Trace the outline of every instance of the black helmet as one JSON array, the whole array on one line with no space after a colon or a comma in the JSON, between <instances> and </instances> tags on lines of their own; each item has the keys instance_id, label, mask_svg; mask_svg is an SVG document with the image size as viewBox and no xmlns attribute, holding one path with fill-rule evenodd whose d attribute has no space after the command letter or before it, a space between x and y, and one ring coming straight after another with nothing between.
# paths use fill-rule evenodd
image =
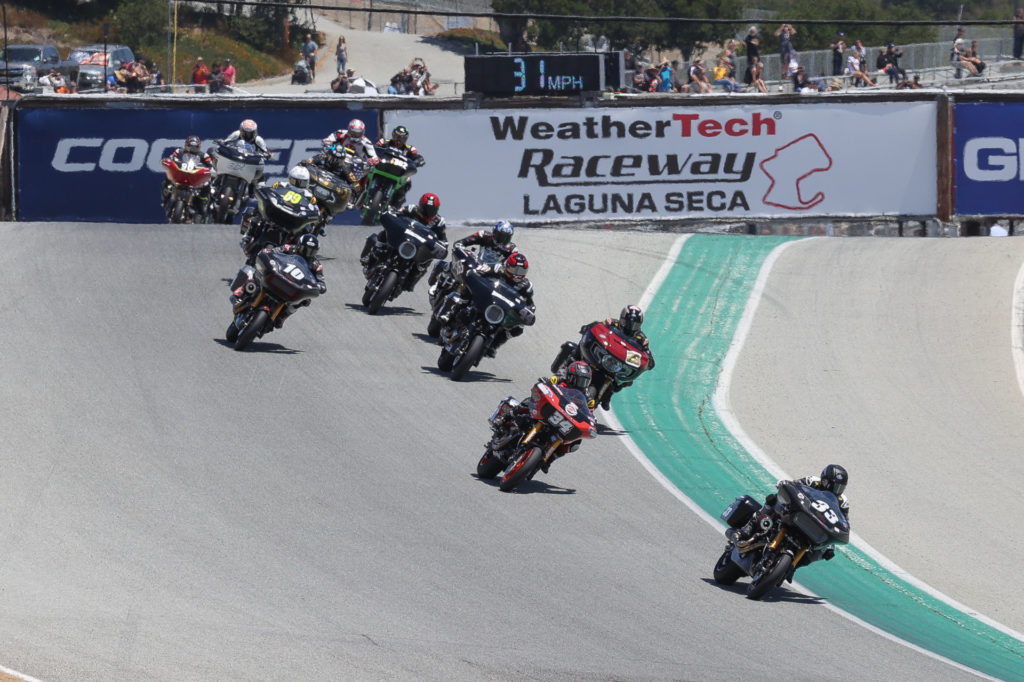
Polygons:
<instances>
[{"instance_id":1,"label":"black helmet","mask_svg":"<svg viewBox=\"0 0 1024 682\"><path fill-rule=\"evenodd\" d=\"M643 312L639 306L633 305L627 305L620 313L619 321L622 329L630 334L635 334L641 330L644 317Z\"/></svg>"},{"instance_id":2,"label":"black helmet","mask_svg":"<svg viewBox=\"0 0 1024 682\"><path fill-rule=\"evenodd\" d=\"M584 391L590 386L592 378L592 371L590 367L586 362L580 361L574 361L567 367L565 382L568 386Z\"/></svg>"},{"instance_id":3,"label":"black helmet","mask_svg":"<svg viewBox=\"0 0 1024 682\"><path fill-rule=\"evenodd\" d=\"M502 220L495 224L492 230L492 237L495 243L499 245L506 246L511 243L514 232L514 227L508 220Z\"/></svg>"},{"instance_id":4,"label":"black helmet","mask_svg":"<svg viewBox=\"0 0 1024 682\"><path fill-rule=\"evenodd\" d=\"M199 137L195 135L189 135L186 139L184 149L186 152L196 154L200 153L200 144L201 142Z\"/></svg>"},{"instance_id":5,"label":"black helmet","mask_svg":"<svg viewBox=\"0 0 1024 682\"><path fill-rule=\"evenodd\" d=\"M404 125L397 125L392 132L392 140L403 145L407 142L409 135L409 131Z\"/></svg>"},{"instance_id":6,"label":"black helmet","mask_svg":"<svg viewBox=\"0 0 1024 682\"><path fill-rule=\"evenodd\" d=\"M319 242L317 237L314 234L308 233L303 235L298 239L297 252L305 258L309 260L316 256L319 248Z\"/></svg>"},{"instance_id":7,"label":"black helmet","mask_svg":"<svg viewBox=\"0 0 1024 682\"><path fill-rule=\"evenodd\" d=\"M822 489L828 490L832 492L837 496L841 495L844 491L848 482L848 474L845 468L840 465L834 464L830 464L823 469L820 479Z\"/></svg>"}]
</instances>

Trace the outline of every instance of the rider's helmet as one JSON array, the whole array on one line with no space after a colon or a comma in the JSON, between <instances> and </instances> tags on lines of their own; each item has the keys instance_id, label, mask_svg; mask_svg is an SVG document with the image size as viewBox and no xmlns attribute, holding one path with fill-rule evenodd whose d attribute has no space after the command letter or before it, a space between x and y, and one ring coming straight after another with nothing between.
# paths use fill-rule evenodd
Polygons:
<instances>
[{"instance_id":1,"label":"rider's helmet","mask_svg":"<svg viewBox=\"0 0 1024 682\"><path fill-rule=\"evenodd\" d=\"M296 165L289 172L288 181L290 185L299 189L307 189L310 182L310 176L308 171L305 167Z\"/></svg>"},{"instance_id":2,"label":"rider's helmet","mask_svg":"<svg viewBox=\"0 0 1024 682\"><path fill-rule=\"evenodd\" d=\"M195 154L200 154L200 138L195 135L190 135L185 139L184 152Z\"/></svg>"},{"instance_id":3,"label":"rider's helmet","mask_svg":"<svg viewBox=\"0 0 1024 682\"><path fill-rule=\"evenodd\" d=\"M495 243L502 246L506 246L511 243L514 231L513 225L508 220L502 220L495 224L492 230L492 237Z\"/></svg>"},{"instance_id":4,"label":"rider's helmet","mask_svg":"<svg viewBox=\"0 0 1024 682\"><path fill-rule=\"evenodd\" d=\"M397 125L392 132L392 139L396 144L398 146L402 146L406 144L409 136L409 130L403 125Z\"/></svg>"},{"instance_id":5,"label":"rider's helmet","mask_svg":"<svg viewBox=\"0 0 1024 682\"><path fill-rule=\"evenodd\" d=\"M620 311L619 322L621 327L627 334L635 334L640 331L643 322L644 316L642 309L638 306L634 305L628 305Z\"/></svg>"},{"instance_id":6,"label":"rider's helmet","mask_svg":"<svg viewBox=\"0 0 1024 682\"><path fill-rule=\"evenodd\" d=\"M421 196L417 205L417 212L426 220L432 219L437 215L440 205L439 197L433 193L426 193Z\"/></svg>"},{"instance_id":7,"label":"rider's helmet","mask_svg":"<svg viewBox=\"0 0 1024 682\"><path fill-rule=\"evenodd\" d=\"M254 142L257 135L258 128L256 122L251 119L246 119L240 124L239 131L241 139L250 142Z\"/></svg>"},{"instance_id":8,"label":"rider's helmet","mask_svg":"<svg viewBox=\"0 0 1024 682\"><path fill-rule=\"evenodd\" d=\"M318 238L314 234L306 233L301 236L298 241L296 250L298 254L309 260L313 258L318 254L319 244Z\"/></svg>"},{"instance_id":9,"label":"rider's helmet","mask_svg":"<svg viewBox=\"0 0 1024 682\"><path fill-rule=\"evenodd\" d=\"M573 361L566 370L565 383L569 386L585 392L591 383L592 377L592 371L590 367L586 362L580 361Z\"/></svg>"},{"instance_id":10,"label":"rider's helmet","mask_svg":"<svg viewBox=\"0 0 1024 682\"><path fill-rule=\"evenodd\" d=\"M845 468L840 465L834 464L830 464L823 469L820 479L822 489L828 490L832 492L837 496L841 495L844 491L848 482L848 474Z\"/></svg>"},{"instance_id":11,"label":"rider's helmet","mask_svg":"<svg viewBox=\"0 0 1024 682\"><path fill-rule=\"evenodd\" d=\"M508 280L514 283L519 283L525 281L528 270L528 262L525 256L519 252L514 252L509 255L504 264L503 271Z\"/></svg>"},{"instance_id":12,"label":"rider's helmet","mask_svg":"<svg viewBox=\"0 0 1024 682\"><path fill-rule=\"evenodd\" d=\"M353 119L348 123L347 133L350 139L358 140L362 138L365 132L365 123L359 119Z\"/></svg>"}]
</instances>

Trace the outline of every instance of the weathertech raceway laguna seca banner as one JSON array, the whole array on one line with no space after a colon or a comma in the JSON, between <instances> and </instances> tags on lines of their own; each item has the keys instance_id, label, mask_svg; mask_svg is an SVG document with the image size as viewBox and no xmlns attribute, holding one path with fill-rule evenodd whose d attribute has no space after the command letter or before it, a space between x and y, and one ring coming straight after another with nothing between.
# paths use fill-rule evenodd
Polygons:
<instances>
[{"instance_id":1,"label":"weathertech raceway laguna seca banner","mask_svg":"<svg viewBox=\"0 0 1024 682\"><path fill-rule=\"evenodd\" d=\"M428 161L415 179L416 190L440 194L445 216L456 221L488 221L500 218L529 222L596 220L797 218L881 215L931 215L936 211L936 104L929 102L838 103L825 100L788 105L699 106L622 109L519 109L448 112L402 111L385 113L386 130L401 122L411 130L411 139Z\"/></svg>"}]
</instances>

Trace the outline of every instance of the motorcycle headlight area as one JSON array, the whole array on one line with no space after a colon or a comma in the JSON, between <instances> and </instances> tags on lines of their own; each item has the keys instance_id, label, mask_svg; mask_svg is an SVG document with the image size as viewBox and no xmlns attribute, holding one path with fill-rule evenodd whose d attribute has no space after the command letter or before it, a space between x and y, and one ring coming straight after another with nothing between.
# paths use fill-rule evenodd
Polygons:
<instances>
[{"instance_id":1,"label":"motorcycle headlight area","mask_svg":"<svg viewBox=\"0 0 1024 682\"><path fill-rule=\"evenodd\" d=\"M590 356L597 359L601 368L607 372L614 375L621 371L625 366L610 353L599 343L595 341L590 344Z\"/></svg>"},{"instance_id":2,"label":"motorcycle headlight area","mask_svg":"<svg viewBox=\"0 0 1024 682\"><path fill-rule=\"evenodd\" d=\"M505 315L504 310L499 306L495 304L489 304L484 312L484 319L490 324L497 325L504 321Z\"/></svg>"},{"instance_id":3,"label":"motorcycle headlight area","mask_svg":"<svg viewBox=\"0 0 1024 682\"><path fill-rule=\"evenodd\" d=\"M411 260L416 257L416 245L411 242L403 242L398 245L398 255L407 260Z\"/></svg>"}]
</instances>

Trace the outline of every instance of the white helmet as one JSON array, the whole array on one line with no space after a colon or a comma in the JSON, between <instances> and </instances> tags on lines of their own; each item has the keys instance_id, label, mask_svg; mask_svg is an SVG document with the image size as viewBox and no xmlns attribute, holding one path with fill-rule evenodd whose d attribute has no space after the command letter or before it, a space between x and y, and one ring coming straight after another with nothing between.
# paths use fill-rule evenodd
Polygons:
<instances>
[{"instance_id":1,"label":"white helmet","mask_svg":"<svg viewBox=\"0 0 1024 682\"><path fill-rule=\"evenodd\" d=\"M310 176L308 170L302 166L294 166L289 172L288 180L290 185L300 189L307 189L310 182Z\"/></svg>"},{"instance_id":2,"label":"white helmet","mask_svg":"<svg viewBox=\"0 0 1024 682\"><path fill-rule=\"evenodd\" d=\"M359 119L352 119L348 125L347 132L350 138L359 139L363 137L366 127L364 122Z\"/></svg>"}]
</instances>

